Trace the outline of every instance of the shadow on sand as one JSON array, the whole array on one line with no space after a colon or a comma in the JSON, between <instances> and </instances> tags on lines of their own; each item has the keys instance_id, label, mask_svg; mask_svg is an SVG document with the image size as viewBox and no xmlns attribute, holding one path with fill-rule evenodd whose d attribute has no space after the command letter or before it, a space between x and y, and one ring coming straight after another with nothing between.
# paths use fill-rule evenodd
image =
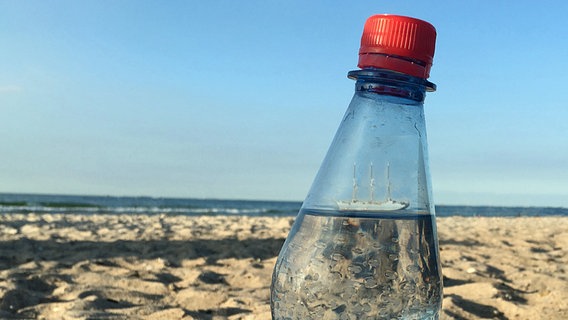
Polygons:
<instances>
[{"instance_id":1,"label":"shadow on sand","mask_svg":"<svg viewBox=\"0 0 568 320\"><path fill-rule=\"evenodd\" d=\"M204 258L207 265L216 265L219 260L229 258L263 260L276 257L285 239L281 238L256 239L252 238L241 240L234 238L217 239L167 240L119 240L111 242L83 241L62 241L57 239L43 240L22 239L0 242L0 271L6 276L0 276L0 285L9 281L14 288L0 291L0 319L28 319L37 317L35 306L47 303L59 302L53 293L57 287L54 283L72 283L70 276L58 271L73 268L80 268L84 264L112 267L116 265L115 258L121 258L136 263L145 260L162 259L168 268L181 268L182 261ZM106 295L101 292L91 292L98 297L83 309L90 310L88 319L100 316L106 319L115 319L104 311L135 307L135 303ZM220 316L229 316L240 313L250 313L250 310L238 308L217 308L219 309L192 311L185 309L185 314L202 319L209 319ZM168 273L154 274L155 280L167 286L183 279ZM222 275L217 281L214 274L203 273L198 280L208 284L223 283ZM42 263L50 263L48 274L42 274L39 267L32 267ZM138 297L142 300L150 301L161 298L149 295ZM137 273L132 273L126 277L141 277Z\"/></svg>"}]
</instances>

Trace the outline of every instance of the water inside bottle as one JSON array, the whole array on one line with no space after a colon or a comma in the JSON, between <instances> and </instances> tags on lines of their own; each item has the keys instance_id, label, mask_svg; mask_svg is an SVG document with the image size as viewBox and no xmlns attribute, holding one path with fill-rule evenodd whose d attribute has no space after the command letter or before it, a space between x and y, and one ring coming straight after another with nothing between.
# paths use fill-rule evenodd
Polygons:
<instances>
[{"instance_id":1,"label":"water inside bottle","mask_svg":"<svg viewBox=\"0 0 568 320\"><path fill-rule=\"evenodd\" d=\"M442 283L438 254L435 216L425 212L410 213L406 210L382 212L359 212L302 210L299 214L279 257L272 282L272 301L273 319L437 319L441 305Z\"/></svg>"}]
</instances>

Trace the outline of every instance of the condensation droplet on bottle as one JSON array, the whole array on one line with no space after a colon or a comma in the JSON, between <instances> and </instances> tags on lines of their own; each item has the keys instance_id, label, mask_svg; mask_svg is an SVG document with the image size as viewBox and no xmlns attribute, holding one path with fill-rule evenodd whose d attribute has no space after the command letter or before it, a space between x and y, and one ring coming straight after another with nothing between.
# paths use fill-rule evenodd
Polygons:
<instances>
[{"instance_id":1,"label":"condensation droplet on bottle","mask_svg":"<svg viewBox=\"0 0 568 320\"><path fill-rule=\"evenodd\" d=\"M335 242L338 243L342 244L347 242L347 237L344 235L339 235L335 238Z\"/></svg>"},{"instance_id":2,"label":"condensation droplet on bottle","mask_svg":"<svg viewBox=\"0 0 568 320\"><path fill-rule=\"evenodd\" d=\"M386 271L385 274L385 278L390 279L388 280L393 280L397 277L397 273L393 271Z\"/></svg>"},{"instance_id":3,"label":"condensation droplet on bottle","mask_svg":"<svg viewBox=\"0 0 568 320\"><path fill-rule=\"evenodd\" d=\"M340 261L345 259L345 257L340 253L332 253L331 255L331 259L334 261Z\"/></svg>"},{"instance_id":4,"label":"condensation droplet on bottle","mask_svg":"<svg viewBox=\"0 0 568 320\"><path fill-rule=\"evenodd\" d=\"M377 281L372 277L368 277L364 279L364 286L369 289L375 288L379 285Z\"/></svg>"},{"instance_id":5,"label":"condensation droplet on bottle","mask_svg":"<svg viewBox=\"0 0 568 320\"><path fill-rule=\"evenodd\" d=\"M320 240L316 242L315 245L316 248L320 248L321 249L326 247L327 245L324 241Z\"/></svg>"},{"instance_id":6,"label":"condensation droplet on bottle","mask_svg":"<svg viewBox=\"0 0 568 320\"><path fill-rule=\"evenodd\" d=\"M411 283L405 283L401 285L401 291L407 294L411 294L415 293L416 289L415 285L414 285Z\"/></svg>"},{"instance_id":7,"label":"condensation droplet on bottle","mask_svg":"<svg viewBox=\"0 0 568 320\"><path fill-rule=\"evenodd\" d=\"M368 263L369 266L377 268L378 266L379 268L380 263L379 259L369 259L367 263Z\"/></svg>"},{"instance_id":8,"label":"condensation droplet on bottle","mask_svg":"<svg viewBox=\"0 0 568 320\"><path fill-rule=\"evenodd\" d=\"M388 253L395 253L395 254L399 252L399 250L398 245L393 244L391 245L385 245L381 247L381 249Z\"/></svg>"},{"instance_id":9,"label":"condensation droplet on bottle","mask_svg":"<svg viewBox=\"0 0 568 320\"><path fill-rule=\"evenodd\" d=\"M357 304L352 308L353 312L357 313L361 313L363 310L363 306L359 304Z\"/></svg>"},{"instance_id":10,"label":"condensation droplet on bottle","mask_svg":"<svg viewBox=\"0 0 568 320\"><path fill-rule=\"evenodd\" d=\"M339 272L331 272L329 275L329 280L333 282L341 280L342 276Z\"/></svg>"},{"instance_id":11,"label":"condensation droplet on bottle","mask_svg":"<svg viewBox=\"0 0 568 320\"><path fill-rule=\"evenodd\" d=\"M364 250L360 248L356 248L358 247L354 248L351 251L356 254L358 255L363 254Z\"/></svg>"},{"instance_id":12,"label":"condensation droplet on bottle","mask_svg":"<svg viewBox=\"0 0 568 320\"><path fill-rule=\"evenodd\" d=\"M412 264L413 265L408 265L406 268L406 269L408 272L412 272L413 273L418 272L420 271L420 267L416 265Z\"/></svg>"},{"instance_id":13,"label":"condensation droplet on bottle","mask_svg":"<svg viewBox=\"0 0 568 320\"><path fill-rule=\"evenodd\" d=\"M362 270L361 266L355 265L351 265L348 267L348 271L354 274L357 274L361 272Z\"/></svg>"}]
</instances>

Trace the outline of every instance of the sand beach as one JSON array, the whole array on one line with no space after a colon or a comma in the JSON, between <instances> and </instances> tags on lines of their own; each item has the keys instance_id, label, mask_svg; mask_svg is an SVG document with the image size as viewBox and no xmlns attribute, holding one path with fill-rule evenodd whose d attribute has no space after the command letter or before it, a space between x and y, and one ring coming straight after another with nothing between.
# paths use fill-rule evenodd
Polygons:
<instances>
[{"instance_id":1,"label":"sand beach","mask_svg":"<svg viewBox=\"0 0 568 320\"><path fill-rule=\"evenodd\" d=\"M6 214L0 217L0 319L270 319L269 290L272 270L278 253L294 218L246 217L228 216L206 217L143 215ZM524 217L508 218L450 217L437 219L445 287L441 319L568 319L568 217Z\"/></svg>"}]
</instances>

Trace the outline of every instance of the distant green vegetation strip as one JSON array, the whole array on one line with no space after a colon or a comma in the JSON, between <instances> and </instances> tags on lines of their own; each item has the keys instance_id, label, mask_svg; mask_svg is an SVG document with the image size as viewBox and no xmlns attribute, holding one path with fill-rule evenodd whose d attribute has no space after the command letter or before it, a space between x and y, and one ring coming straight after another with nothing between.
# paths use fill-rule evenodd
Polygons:
<instances>
[{"instance_id":1,"label":"distant green vegetation strip","mask_svg":"<svg viewBox=\"0 0 568 320\"><path fill-rule=\"evenodd\" d=\"M0 202L0 206L27 206L27 202L23 201L16 201L12 202Z\"/></svg>"},{"instance_id":2,"label":"distant green vegetation strip","mask_svg":"<svg viewBox=\"0 0 568 320\"><path fill-rule=\"evenodd\" d=\"M102 206L92 204L78 203L55 202L54 202L50 202L46 203L41 203L40 205L44 207L57 208L99 208Z\"/></svg>"}]
</instances>

